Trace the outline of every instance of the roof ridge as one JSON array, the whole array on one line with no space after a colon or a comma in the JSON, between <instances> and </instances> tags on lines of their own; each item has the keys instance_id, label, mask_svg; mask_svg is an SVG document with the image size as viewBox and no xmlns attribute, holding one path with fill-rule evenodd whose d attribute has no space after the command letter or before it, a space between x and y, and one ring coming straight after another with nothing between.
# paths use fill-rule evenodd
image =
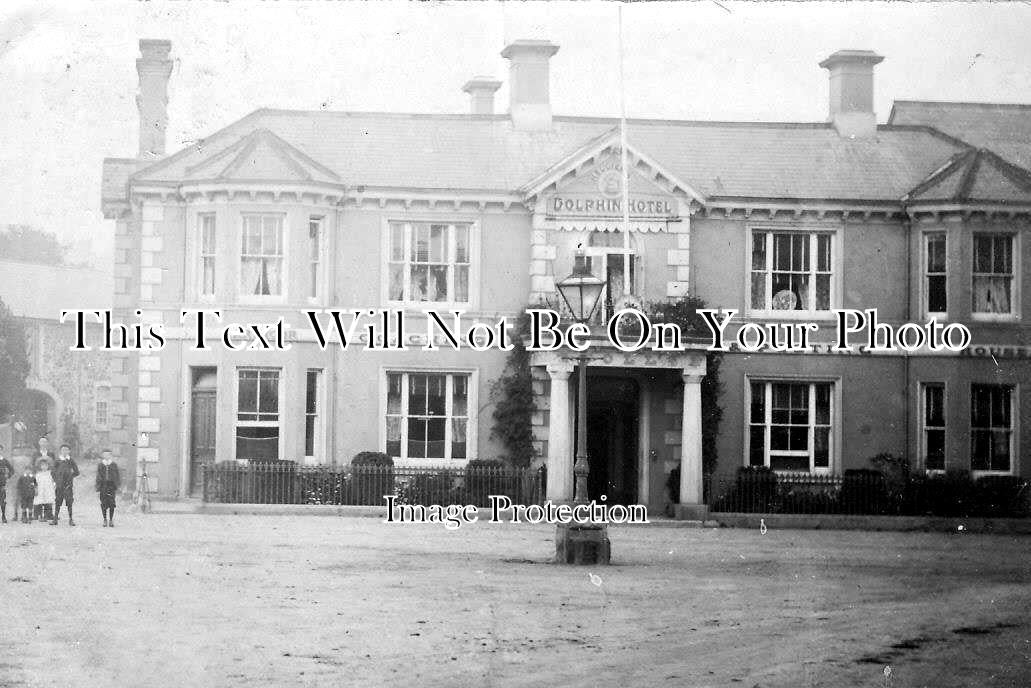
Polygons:
<instances>
[{"instance_id":1,"label":"roof ridge","mask_svg":"<svg viewBox=\"0 0 1031 688\"><path fill-rule=\"evenodd\" d=\"M1004 109L1027 109L1031 110L1031 103L1002 103L986 101L949 101L927 100L911 100L897 99L893 101L893 107L898 104L917 105L943 105L959 107L981 108Z\"/></svg>"}]
</instances>

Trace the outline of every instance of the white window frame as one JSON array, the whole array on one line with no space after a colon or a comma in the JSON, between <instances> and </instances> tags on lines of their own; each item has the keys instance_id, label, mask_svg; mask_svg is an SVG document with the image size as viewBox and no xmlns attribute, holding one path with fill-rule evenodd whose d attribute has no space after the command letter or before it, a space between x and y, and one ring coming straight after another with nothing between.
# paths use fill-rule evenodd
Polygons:
<instances>
[{"instance_id":1,"label":"white window frame","mask_svg":"<svg viewBox=\"0 0 1031 688\"><path fill-rule=\"evenodd\" d=\"M308 219L307 251L308 263L308 270L306 290L307 300L312 303L317 302L324 294L325 287L323 283L325 244L325 216L312 214ZM317 242L312 252L312 226L317 226Z\"/></svg>"},{"instance_id":2,"label":"white window frame","mask_svg":"<svg viewBox=\"0 0 1031 688\"><path fill-rule=\"evenodd\" d=\"M924 317L934 317L940 321L948 319L949 297L949 261L948 257L949 241L948 232L944 229L924 231L921 236L921 305ZM930 298L929 279L935 276L942 276L945 280L946 311L931 311L930 306ZM945 241L945 266L942 272L930 272L929 267L930 252L929 247L931 240L940 237Z\"/></svg>"},{"instance_id":3,"label":"white window frame","mask_svg":"<svg viewBox=\"0 0 1031 688\"><path fill-rule=\"evenodd\" d=\"M815 226L779 225L773 222L746 226L745 257L745 267L744 312L751 317L806 320L813 319L833 320L832 309L840 308L843 285L842 247L843 235L839 228L822 225ZM808 235L810 243L810 267L809 271L812 296L815 304L817 265L818 235L830 236L830 268L828 310L818 310L814 308L803 310L778 310L772 308L773 235L797 233ZM765 307L760 309L753 308L751 299L752 265L752 243L755 233L765 233L767 262L765 292Z\"/></svg>"},{"instance_id":4,"label":"white window frame","mask_svg":"<svg viewBox=\"0 0 1031 688\"><path fill-rule=\"evenodd\" d=\"M381 290L383 302L394 307L403 307L415 309L441 309L446 308L467 311L475 311L479 306L479 288L480 263L479 244L480 224L477 219L459 215L449 215L442 217L421 216L403 217L384 217L382 229L382 271ZM428 301L410 300L410 254L412 226L419 224L437 224L449 226L447 243L449 299L453 299L454 279L454 262L450 259L454 255L455 245L453 226L464 225L468 227L468 245L467 249L469 261L468 294L468 301ZM391 299L390 286L390 265L398 261L392 261L392 227L395 223L404 225L405 253L403 263L406 267L404 274L403 299Z\"/></svg>"},{"instance_id":5,"label":"white window frame","mask_svg":"<svg viewBox=\"0 0 1031 688\"><path fill-rule=\"evenodd\" d=\"M236 237L236 287L240 303L249 304L276 304L285 303L289 296L289 259L290 247L289 214L282 210L245 210L240 212ZM281 290L280 294L258 295L249 293L244 290L242 281L243 277L244 247L244 229L247 217L275 217L280 220L281 269Z\"/></svg>"},{"instance_id":6,"label":"white window frame","mask_svg":"<svg viewBox=\"0 0 1031 688\"><path fill-rule=\"evenodd\" d=\"M995 321L1010 322L1020 320L1021 308L1020 292L1021 288L1021 272L1022 268L1020 234L1015 232L998 230L1000 231L975 231L971 233L970 248L970 269L971 273L970 286L970 303L971 319L979 321ZM979 236L1005 236L1010 238L1011 244L1011 273L1010 309L1009 313L992 313L975 311L974 283L978 276L988 276L998 273L975 273L974 269L976 258L976 241Z\"/></svg>"},{"instance_id":7,"label":"white window frame","mask_svg":"<svg viewBox=\"0 0 1031 688\"><path fill-rule=\"evenodd\" d=\"M325 371L321 368L306 368L305 372L304 385L304 433L303 440L305 444L305 465L317 465L325 463L325 413L326 405L325 382ZM315 392L316 396L315 413L309 413L307 409L307 392L308 376L312 373L316 374ZM315 417L312 447L312 454L307 453L307 423L309 415Z\"/></svg>"},{"instance_id":8,"label":"white window frame","mask_svg":"<svg viewBox=\"0 0 1031 688\"><path fill-rule=\"evenodd\" d=\"M611 257L618 257L626 269L628 255L632 273L631 286L631 293L625 296L633 296L635 291L639 291L641 282L640 267L637 260L639 254L636 248L604 247L590 246L584 248L584 255L591 259L592 273L597 277L606 281L606 288L601 297L601 302L595 312L594 320L602 324L606 323L612 314L606 311L605 302L608 298L608 289L607 278L609 261ZM599 267L601 271L595 272L594 267Z\"/></svg>"},{"instance_id":9,"label":"white window frame","mask_svg":"<svg viewBox=\"0 0 1031 688\"><path fill-rule=\"evenodd\" d=\"M764 419L766 445L764 449L764 465L770 467L770 448L772 405L771 401L772 391L771 383L804 384L809 386L809 403L810 417L808 437L809 471L775 471L780 474L834 475L839 473L842 460L841 425L841 416L842 380L837 377L796 378L772 375L744 375L743 463L746 467L750 465L751 443L751 417L752 385L758 383L765 384ZM814 444L815 414L815 388L816 384L827 384L831 386L829 399L830 405L829 414L828 467L815 467ZM778 451L778 455L791 452Z\"/></svg>"},{"instance_id":10,"label":"white window frame","mask_svg":"<svg viewBox=\"0 0 1031 688\"><path fill-rule=\"evenodd\" d=\"M968 387L970 413L968 417L968 426L970 442L969 464L971 469L970 473L974 477L993 475L1017 475L1019 471L1015 464L1020 464L1019 447L1019 424L1020 418L1019 385L1002 383L972 381ZM1010 389L1009 397L1011 426L1009 430L1009 469L1004 471L985 469L973 469L972 439L974 430L972 415L973 403L973 386L1002 387ZM977 429L996 430L1003 429L992 426Z\"/></svg>"},{"instance_id":11,"label":"white window frame","mask_svg":"<svg viewBox=\"0 0 1031 688\"><path fill-rule=\"evenodd\" d=\"M949 394L947 382L942 381L920 381L919 386L919 422L920 464L922 469L929 474L940 474L949 469L948 452L949 445L948 430L948 402ZM926 393L928 388L940 388L942 392L943 426L927 426L927 400ZM928 430L940 430L943 434L943 466L939 469L927 467L928 449L927 434Z\"/></svg>"},{"instance_id":12,"label":"white window frame","mask_svg":"<svg viewBox=\"0 0 1031 688\"><path fill-rule=\"evenodd\" d=\"M236 456L237 442L237 429L242 426L249 427L279 427L278 446L278 455L280 459L285 459L284 448L285 427L284 418L284 368L275 366L249 365L234 367L233 384L233 429L231 446L234 460L240 460L248 458ZM240 373L246 370L276 371L278 375L277 393L278 407L277 421L239 421L239 397ZM260 398L257 406L260 408Z\"/></svg>"},{"instance_id":13,"label":"white window frame","mask_svg":"<svg viewBox=\"0 0 1031 688\"><path fill-rule=\"evenodd\" d=\"M218 228L217 216L214 211L206 211L197 213L197 231L196 286L198 298L204 301L214 301L218 292ZM212 289L210 293L205 291L205 264L207 260L211 261L213 278ZM205 247L206 222L211 222L211 247Z\"/></svg>"},{"instance_id":14,"label":"white window frame","mask_svg":"<svg viewBox=\"0 0 1031 688\"><path fill-rule=\"evenodd\" d=\"M388 374L402 374L402 419L408 418L408 374L448 375L445 419L451 420L451 413L453 376L468 376L466 428L466 457L461 459L447 458L407 458L407 422L402 422L401 457L394 457L395 465L459 467L464 466L469 460L477 458L478 400L478 369L438 368L414 366L382 367L380 371L380 385L379 444L381 451L387 453L387 444ZM446 422L445 427L445 446L449 454L451 450L451 422Z\"/></svg>"}]
</instances>

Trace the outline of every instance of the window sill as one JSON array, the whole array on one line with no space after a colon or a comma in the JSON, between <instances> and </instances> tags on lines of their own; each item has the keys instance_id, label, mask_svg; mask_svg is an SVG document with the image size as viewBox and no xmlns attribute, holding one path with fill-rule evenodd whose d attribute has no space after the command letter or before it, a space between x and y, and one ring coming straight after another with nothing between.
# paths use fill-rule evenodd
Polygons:
<instances>
[{"instance_id":1,"label":"window sill","mask_svg":"<svg viewBox=\"0 0 1031 688\"><path fill-rule=\"evenodd\" d=\"M971 313L971 321L976 322L1007 324L1018 324L1021 318L1015 313L1003 314L977 313Z\"/></svg>"},{"instance_id":2,"label":"window sill","mask_svg":"<svg viewBox=\"0 0 1031 688\"><path fill-rule=\"evenodd\" d=\"M836 316L830 311L805 311L787 310L757 311L749 310L744 313L746 318L760 320L776 320L780 321L789 320L820 322L836 322Z\"/></svg>"}]
</instances>

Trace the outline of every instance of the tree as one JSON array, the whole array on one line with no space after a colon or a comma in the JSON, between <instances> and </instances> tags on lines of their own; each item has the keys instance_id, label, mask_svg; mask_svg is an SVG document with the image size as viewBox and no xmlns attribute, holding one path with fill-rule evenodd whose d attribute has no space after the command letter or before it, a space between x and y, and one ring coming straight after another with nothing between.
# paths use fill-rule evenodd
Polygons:
<instances>
[{"instance_id":1,"label":"tree","mask_svg":"<svg viewBox=\"0 0 1031 688\"><path fill-rule=\"evenodd\" d=\"M9 224L4 232L0 232L0 255L7 259L20 261L53 265L66 264L65 256L66 250L53 233L27 225L17 225Z\"/></svg>"},{"instance_id":2,"label":"tree","mask_svg":"<svg viewBox=\"0 0 1031 688\"><path fill-rule=\"evenodd\" d=\"M492 385L491 396L494 403L492 437L499 439L506 449L508 462L515 467L528 467L535 455L533 443L532 420L534 401L530 356L523 343L523 336L529 332L529 319L524 311L513 339L513 347L508 355L504 372Z\"/></svg>"},{"instance_id":3,"label":"tree","mask_svg":"<svg viewBox=\"0 0 1031 688\"><path fill-rule=\"evenodd\" d=\"M0 299L0 421L4 420L16 411L24 396L26 379L31 371L26 345L26 337L24 327L20 320L16 319L5 303Z\"/></svg>"}]
</instances>

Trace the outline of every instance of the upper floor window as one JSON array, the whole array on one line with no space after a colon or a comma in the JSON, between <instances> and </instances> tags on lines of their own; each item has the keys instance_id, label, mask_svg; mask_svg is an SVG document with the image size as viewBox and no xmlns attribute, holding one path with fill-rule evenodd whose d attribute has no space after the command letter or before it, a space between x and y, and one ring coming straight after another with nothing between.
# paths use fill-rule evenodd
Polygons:
<instances>
[{"instance_id":1,"label":"upper floor window","mask_svg":"<svg viewBox=\"0 0 1031 688\"><path fill-rule=\"evenodd\" d=\"M267 297L284 295L284 265L283 214L245 214L243 217L241 251L240 280L241 294L245 296Z\"/></svg>"},{"instance_id":2,"label":"upper floor window","mask_svg":"<svg viewBox=\"0 0 1031 688\"><path fill-rule=\"evenodd\" d=\"M1011 468L1014 425L1013 412L1013 388L1005 385L990 385L974 384L971 388L971 470L976 471L1009 472Z\"/></svg>"},{"instance_id":3,"label":"upper floor window","mask_svg":"<svg viewBox=\"0 0 1031 688\"><path fill-rule=\"evenodd\" d=\"M937 232L924 234L924 309L927 314L942 314L947 313L947 304L946 251L947 241L945 232Z\"/></svg>"},{"instance_id":4,"label":"upper floor window","mask_svg":"<svg viewBox=\"0 0 1031 688\"><path fill-rule=\"evenodd\" d=\"M606 284L602 305L595 313L596 322L606 323L613 313L622 307L624 300L637 293L638 270L636 252L632 244L628 248L624 244L624 235L620 232L610 232L592 231L588 237L588 246L585 258L587 268L592 274L605 280Z\"/></svg>"},{"instance_id":5,"label":"upper floor window","mask_svg":"<svg viewBox=\"0 0 1031 688\"><path fill-rule=\"evenodd\" d=\"M321 253L322 231L322 217L309 217L308 234L309 276L308 297L314 299L319 296L320 263Z\"/></svg>"},{"instance_id":6,"label":"upper floor window","mask_svg":"<svg viewBox=\"0 0 1031 688\"><path fill-rule=\"evenodd\" d=\"M387 374L386 425L386 452L391 456L406 459L464 459L468 457L467 435L470 419L469 390L470 374L392 372Z\"/></svg>"},{"instance_id":7,"label":"upper floor window","mask_svg":"<svg viewBox=\"0 0 1031 688\"><path fill-rule=\"evenodd\" d=\"M389 228L389 274L388 297L390 301L465 303L469 302L470 267L470 224L463 224L391 222Z\"/></svg>"},{"instance_id":8,"label":"upper floor window","mask_svg":"<svg viewBox=\"0 0 1031 688\"><path fill-rule=\"evenodd\" d=\"M832 288L832 234L823 232L775 231L760 230L751 234L751 269L750 308L754 311L828 311L833 300Z\"/></svg>"},{"instance_id":9,"label":"upper floor window","mask_svg":"<svg viewBox=\"0 0 1031 688\"><path fill-rule=\"evenodd\" d=\"M974 234L973 279L972 289L973 293L972 312L976 314L1008 315L1013 313L1014 277L1014 236L1006 234Z\"/></svg>"},{"instance_id":10,"label":"upper floor window","mask_svg":"<svg viewBox=\"0 0 1031 688\"><path fill-rule=\"evenodd\" d=\"M945 446L946 432L945 409L945 385L940 383L923 383L922 388L922 452L924 469L940 471L945 469Z\"/></svg>"},{"instance_id":11,"label":"upper floor window","mask_svg":"<svg viewBox=\"0 0 1031 688\"><path fill-rule=\"evenodd\" d=\"M201 296L214 296L216 281L216 252L215 215L211 213L206 213L199 216L199 256L200 260L199 279L199 292Z\"/></svg>"},{"instance_id":12,"label":"upper floor window","mask_svg":"<svg viewBox=\"0 0 1031 688\"><path fill-rule=\"evenodd\" d=\"M805 382L755 381L750 384L749 433L749 465L766 466L778 471L829 472L831 468L832 384L828 382Z\"/></svg>"}]
</instances>

